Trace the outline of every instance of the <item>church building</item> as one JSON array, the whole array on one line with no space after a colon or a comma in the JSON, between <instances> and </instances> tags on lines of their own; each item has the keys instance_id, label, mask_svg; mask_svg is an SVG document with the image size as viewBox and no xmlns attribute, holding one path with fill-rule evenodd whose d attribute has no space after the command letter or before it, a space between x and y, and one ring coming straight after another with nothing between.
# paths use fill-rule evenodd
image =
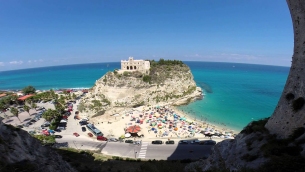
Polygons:
<instances>
[{"instance_id":1,"label":"church building","mask_svg":"<svg viewBox=\"0 0 305 172\"><path fill-rule=\"evenodd\" d=\"M141 60L134 60L133 57L129 57L129 60L127 61L125 60L121 60L121 71L136 71L145 72L150 69L150 63L149 61Z\"/></svg>"}]
</instances>

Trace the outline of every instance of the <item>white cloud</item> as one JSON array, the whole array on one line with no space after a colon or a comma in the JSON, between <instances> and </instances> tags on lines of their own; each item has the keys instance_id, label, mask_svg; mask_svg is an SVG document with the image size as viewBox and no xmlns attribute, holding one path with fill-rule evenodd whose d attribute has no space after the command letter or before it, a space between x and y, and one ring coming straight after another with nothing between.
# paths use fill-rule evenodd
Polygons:
<instances>
[{"instance_id":1,"label":"white cloud","mask_svg":"<svg viewBox=\"0 0 305 172\"><path fill-rule=\"evenodd\" d=\"M28 63L32 63L43 62L43 60L41 59L37 60L29 60Z\"/></svg>"},{"instance_id":2,"label":"white cloud","mask_svg":"<svg viewBox=\"0 0 305 172\"><path fill-rule=\"evenodd\" d=\"M22 64L24 62L22 61L12 61L8 63L12 64Z\"/></svg>"},{"instance_id":3,"label":"white cloud","mask_svg":"<svg viewBox=\"0 0 305 172\"><path fill-rule=\"evenodd\" d=\"M4 66L4 63L2 62L0 62L0 66Z\"/></svg>"}]
</instances>

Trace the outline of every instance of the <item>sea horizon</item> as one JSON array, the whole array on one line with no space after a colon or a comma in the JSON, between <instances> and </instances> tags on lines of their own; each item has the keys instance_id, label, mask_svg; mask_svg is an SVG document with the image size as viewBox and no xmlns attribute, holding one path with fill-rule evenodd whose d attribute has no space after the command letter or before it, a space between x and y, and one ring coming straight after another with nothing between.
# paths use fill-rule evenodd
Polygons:
<instances>
[{"instance_id":1,"label":"sea horizon","mask_svg":"<svg viewBox=\"0 0 305 172\"><path fill-rule=\"evenodd\" d=\"M109 63L119 63L117 62L97 62L93 63L84 63L70 64L56 65L46 66L38 67L24 68L20 69L4 70L0 70L0 74L2 72L15 71L19 70L34 69L40 68L55 67L63 66L80 65L88 65L92 64ZM292 65L286 66L277 65L263 64L247 63L231 62L218 62L214 61L216 62L210 61L182 61L185 62L196 62L213 63L224 63L241 64L258 65L265 66L269 66L282 67L286 67L290 68L291 66Z\"/></svg>"}]
</instances>

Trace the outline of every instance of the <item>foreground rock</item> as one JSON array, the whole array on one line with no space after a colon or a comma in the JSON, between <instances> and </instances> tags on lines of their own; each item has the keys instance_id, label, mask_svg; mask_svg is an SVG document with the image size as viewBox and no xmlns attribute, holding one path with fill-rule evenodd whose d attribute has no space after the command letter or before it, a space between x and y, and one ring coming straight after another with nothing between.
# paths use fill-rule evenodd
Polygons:
<instances>
[{"instance_id":1,"label":"foreground rock","mask_svg":"<svg viewBox=\"0 0 305 172\"><path fill-rule=\"evenodd\" d=\"M69 172L76 171L65 161L63 161L62 157L56 153L51 149L47 147L42 146L41 142L31 136L25 131L3 123L2 124L2 117L0 120L0 167L1 171L33 171L54 172L58 171Z\"/></svg>"},{"instance_id":2,"label":"foreground rock","mask_svg":"<svg viewBox=\"0 0 305 172\"><path fill-rule=\"evenodd\" d=\"M219 143L214 147L211 156L204 160L193 163L185 168L186 171L227 170L227 171L238 170L242 171L242 168L254 169L254 171L303 171L305 168L305 114L305 109L304 107L305 101L304 97L305 83L304 67L305 63L305 55L304 51L305 47L305 1L287 0L293 22L294 34L294 53L292 59L292 63L289 75L284 89L275 111L269 120L253 122L246 127L234 140L226 140Z\"/></svg>"}]
</instances>

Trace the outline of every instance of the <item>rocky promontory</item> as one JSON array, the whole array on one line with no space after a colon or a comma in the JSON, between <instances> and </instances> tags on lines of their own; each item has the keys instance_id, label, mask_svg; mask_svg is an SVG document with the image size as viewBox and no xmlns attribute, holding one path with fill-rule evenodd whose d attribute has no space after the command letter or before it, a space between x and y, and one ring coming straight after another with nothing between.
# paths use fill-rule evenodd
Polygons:
<instances>
[{"instance_id":1,"label":"rocky promontory","mask_svg":"<svg viewBox=\"0 0 305 172\"><path fill-rule=\"evenodd\" d=\"M88 116L96 114L103 113L108 110L124 108L132 108L144 105L168 104L171 105L180 105L187 104L196 100L202 98L202 91L200 87L197 87L190 69L188 66L180 61L170 61L166 64L159 64L153 61L150 70L145 73L137 71L125 71L117 70L107 72L104 76L97 80L95 84L83 98L80 107L81 114L88 114Z\"/></svg>"}]
</instances>

